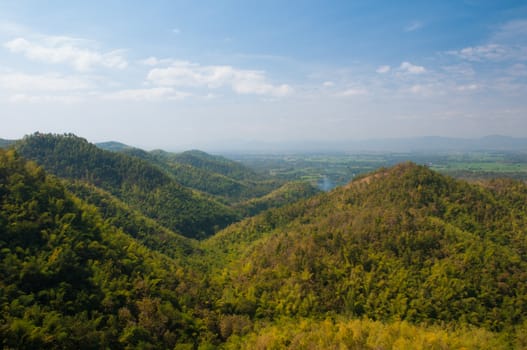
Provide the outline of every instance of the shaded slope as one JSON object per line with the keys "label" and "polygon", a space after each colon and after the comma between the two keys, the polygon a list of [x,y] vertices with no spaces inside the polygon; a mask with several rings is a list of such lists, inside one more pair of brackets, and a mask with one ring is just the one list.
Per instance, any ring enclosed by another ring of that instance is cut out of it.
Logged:
{"label": "shaded slope", "polygon": [[36,164],[23,161],[13,151],[5,152],[0,150],[0,309],[0,343],[3,348],[29,349],[76,348],[82,349],[173,348],[176,343],[193,343],[198,327],[182,309],[184,290],[180,286],[183,272],[176,262],[163,255],[150,251],[133,239],[103,221],[93,207],[87,205],[66,191],[59,181],[48,177]]}
{"label": "shaded slope", "polygon": [[220,156],[211,155],[201,151],[194,150],[181,153],[170,153],[162,151],[154,151],[150,153],[155,159],[158,162],[183,185],[206,193],[221,199],[227,203],[232,204],[237,204],[243,201],[263,196],[281,186],[284,182],[277,179],[263,177],[244,165]]}
{"label": "shaded slope", "polygon": [[237,207],[243,212],[245,217],[253,216],[265,210],[273,208],[279,208],[297,201],[311,197],[320,192],[320,191],[308,182],[302,181],[297,181],[293,182],[288,182],[277,189],[261,197],[251,199],[245,202],[238,204]]}
{"label": "shaded slope", "polygon": [[165,153],[160,153],[160,155],[165,157],[169,160],[181,164],[185,164],[193,166],[197,168],[204,169],[239,180],[254,180],[260,178],[258,174],[239,163],[220,156],[214,156],[198,150],[193,150],[175,154]]}
{"label": "shaded slope", "polygon": [[482,326],[492,330],[502,330],[521,324],[527,319],[527,187],[521,183],[502,181],[483,187],[454,180],[413,164],[404,164],[358,179],[347,186],[282,209],[273,210],[230,227],[203,244],[213,257],[227,265],[209,261],[223,273],[217,282],[224,287],[215,303],[223,312],[244,313],[259,318],[274,318],[280,316],[313,316],[330,313],[384,320],[402,319],[414,322],[454,322]]}
{"label": "shaded slope", "polygon": [[80,181],[64,180],[64,185],[67,189],[86,202],[95,206],[97,210],[106,223],[122,230],[142,243],[147,247],[153,250],[160,252],[177,260],[197,252],[197,242],[173,232],[160,224],[156,221],[145,216],[138,211],[131,208],[116,197],[109,193],[93,185]]}
{"label": "shaded slope", "polygon": [[111,193],[132,207],[169,228],[189,237],[202,238],[212,234],[218,229],[234,221],[236,217],[232,210],[210,199],[204,197],[180,185],[159,168],[139,158],[102,150],[80,138],[70,135],[59,136],[55,135],[36,134],[24,139],[16,145],[17,150],[25,157],[33,160],[55,175],[65,178],[86,181]]}

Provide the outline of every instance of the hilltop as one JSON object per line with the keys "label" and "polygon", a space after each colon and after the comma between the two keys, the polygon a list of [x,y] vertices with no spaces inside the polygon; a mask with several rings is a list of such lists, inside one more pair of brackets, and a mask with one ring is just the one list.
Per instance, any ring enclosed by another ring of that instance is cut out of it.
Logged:
{"label": "hilltop", "polygon": [[219,277],[217,283],[224,287],[216,302],[225,310],[236,313],[248,313],[255,318],[300,317],[334,314],[385,321],[405,320],[416,323],[452,322],[459,325],[468,324],[496,331],[502,331],[526,322],[527,262],[527,216],[526,210],[527,188],[524,184],[510,180],[495,180],[483,186],[471,184],[441,175],[422,166],[406,163],[365,176],[331,192],[316,196],[281,209],[275,209],[229,227],[203,243],[215,261],[208,262]]}

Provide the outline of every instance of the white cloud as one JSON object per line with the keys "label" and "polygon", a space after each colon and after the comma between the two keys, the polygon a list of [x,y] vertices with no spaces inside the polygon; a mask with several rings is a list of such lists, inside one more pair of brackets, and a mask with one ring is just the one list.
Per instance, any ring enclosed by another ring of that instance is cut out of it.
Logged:
{"label": "white cloud", "polygon": [[423,27],[423,23],[419,21],[415,21],[407,25],[404,29],[405,32],[410,32],[415,31]]}
{"label": "white cloud", "polygon": [[335,85],[334,82],[330,81],[325,81],[322,85],[327,88],[329,87],[333,87]]}
{"label": "white cloud", "polygon": [[160,59],[154,56],[151,56],[143,60],[139,61],[139,63],[149,66],[169,65],[172,64],[180,62],[180,61],[175,60],[167,58],[163,59]]}
{"label": "white cloud", "polygon": [[69,76],[65,76],[58,74],[47,74],[33,75],[22,73],[16,73],[11,72],[7,73],[0,73],[0,88],[10,91],[66,91],[87,89],[93,87],[92,83],[86,79]]}
{"label": "white cloud", "polygon": [[392,68],[388,65],[381,65],[383,66],[379,66],[376,70],[377,73],[382,74],[388,73],[391,69]]}
{"label": "white cloud", "polygon": [[456,87],[456,90],[462,92],[470,91],[474,91],[480,89],[480,86],[477,84],[468,84],[464,85],[460,85]]}
{"label": "white cloud", "polygon": [[180,100],[191,96],[191,94],[183,92],[177,91],[175,89],[167,87],[155,87],[157,88],[141,89],[131,89],[123,90],[108,94],[103,96],[104,99],[113,100],[145,101],[177,100]]}
{"label": "white cloud", "polygon": [[93,49],[86,48],[89,42],[87,40],[79,39],[63,36],[38,36],[37,39],[31,40],[21,37],[16,38],[5,43],[4,46],[12,52],[22,54],[30,60],[53,64],[67,64],[79,71],[87,71],[92,69],[96,66],[100,66],[108,68],[123,69],[127,67],[127,62],[122,55],[122,50],[116,50],[104,53]]}
{"label": "white cloud", "polygon": [[367,90],[358,88],[360,89],[350,88],[352,89],[348,89],[339,93],[338,96],[343,97],[347,97],[364,95],[367,94]]}
{"label": "white cloud", "polygon": [[491,37],[489,41],[495,43],[507,44],[514,45],[523,44],[523,45],[527,44],[527,19],[523,19],[521,20],[513,20],[508,22],[501,26]]}
{"label": "white cloud", "polygon": [[16,94],[9,97],[8,101],[12,103],[23,104],[58,104],[56,103],[65,104],[72,104],[77,103],[82,101],[82,97],[71,95],[34,95],[20,94]]}
{"label": "white cloud", "polygon": [[408,91],[414,94],[422,94],[426,92],[427,92],[427,88],[425,86],[417,84],[418,85],[414,85],[409,88]]}
{"label": "white cloud", "polygon": [[148,74],[147,78],[151,83],[160,86],[206,87],[210,89],[215,89],[227,86],[237,93],[242,94],[252,94],[278,96],[286,96],[294,91],[289,85],[273,85],[268,82],[263,71],[237,69],[230,66],[203,66],[198,64],[185,61],[173,61],[169,67],[163,68],[153,68]]}
{"label": "white cloud", "polygon": [[463,59],[471,61],[495,60],[499,60],[503,59],[509,55],[508,48],[498,44],[490,44],[484,45],[471,47],[467,47],[457,51],[450,51],[449,53],[453,54]]}
{"label": "white cloud", "polygon": [[421,74],[426,72],[426,69],[422,66],[414,65],[409,62],[405,61],[406,62],[402,62],[399,68],[401,70],[411,74]]}
{"label": "white cloud", "polygon": [[151,66],[155,66],[159,64],[159,60],[155,57],[151,56],[152,57],[148,57],[148,58],[141,61],[139,62],[145,65]]}
{"label": "white cloud", "polygon": [[508,22],[503,25],[489,38],[488,42],[482,45],[471,46],[458,50],[448,51],[448,53],[469,61],[479,62],[488,61],[521,60],[527,59],[527,20],[514,20]]}

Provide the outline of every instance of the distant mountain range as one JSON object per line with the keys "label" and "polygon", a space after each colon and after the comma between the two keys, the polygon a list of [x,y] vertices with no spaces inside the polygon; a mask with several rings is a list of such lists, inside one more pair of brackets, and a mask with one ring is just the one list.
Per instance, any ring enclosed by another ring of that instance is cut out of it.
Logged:
{"label": "distant mountain range", "polygon": [[[206,148],[218,153],[282,153],[297,152],[302,153],[325,152],[391,152],[395,153],[418,152],[459,152],[482,151],[527,151],[527,138],[521,138],[499,135],[490,135],[479,138],[460,138],[437,136],[429,136],[406,138],[383,138],[362,140],[332,141],[315,141],[311,140],[283,142],[235,141],[227,143],[215,144],[210,145]],[[140,150],[132,146],[114,141],[95,143],[100,149],[117,152]],[[17,141],[15,140],[0,139],[0,148],[5,148]]]}
{"label": "distant mountain range", "polygon": [[211,146],[210,148],[222,153],[292,153],[341,152],[355,153],[367,152],[390,152],[395,153],[418,152],[459,152],[482,151],[527,151],[527,138],[519,138],[497,135],[490,135],[479,138],[459,138],[436,136],[429,136],[409,138],[383,138],[362,140],[316,141],[311,140],[286,142],[240,142]]}

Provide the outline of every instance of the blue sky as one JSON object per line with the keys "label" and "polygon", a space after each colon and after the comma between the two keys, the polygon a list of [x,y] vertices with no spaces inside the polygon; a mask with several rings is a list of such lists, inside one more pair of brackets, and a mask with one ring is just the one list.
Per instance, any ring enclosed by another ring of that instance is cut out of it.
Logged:
{"label": "blue sky", "polygon": [[493,134],[527,137],[527,4],[523,1],[227,1],[0,1],[0,138],[17,138],[35,132],[73,132],[92,141],[116,140],[150,149],[221,148],[255,142],[317,142],[438,135],[470,138]]}

